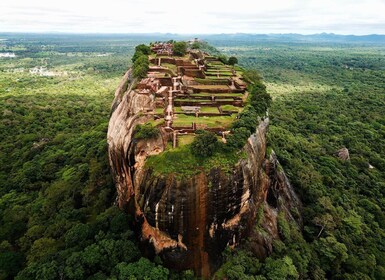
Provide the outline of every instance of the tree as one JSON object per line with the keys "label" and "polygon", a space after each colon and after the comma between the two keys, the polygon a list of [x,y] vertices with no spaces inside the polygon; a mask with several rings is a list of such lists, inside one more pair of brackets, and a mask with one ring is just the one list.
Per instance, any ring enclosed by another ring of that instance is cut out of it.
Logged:
{"label": "tree", "polygon": [[141,44],[135,47],[135,52],[140,52],[146,55],[150,55],[151,53],[151,48],[148,46],[144,44]]}
{"label": "tree", "polygon": [[227,143],[226,145],[232,148],[236,149],[240,149],[245,145],[247,140],[251,134],[249,130],[248,132],[248,129],[244,127],[240,127],[234,129],[232,134],[229,135],[227,139]]}
{"label": "tree", "polygon": [[335,273],[339,271],[341,263],[345,262],[348,257],[348,251],[346,245],[342,243],[338,242],[334,236],[330,236],[325,238],[321,238],[315,242],[314,246],[317,252],[318,251],[323,270],[332,271]]}
{"label": "tree", "polygon": [[149,123],[148,123],[144,125],[137,125],[137,127],[135,129],[135,139],[149,139],[156,138],[159,134],[160,133],[159,128],[155,127],[154,127]]}
{"label": "tree", "polygon": [[193,44],[192,42],[191,48],[194,49],[200,49],[200,43],[198,42],[194,42]]}
{"label": "tree", "polygon": [[206,132],[206,131],[196,136],[191,146],[192,152],[192,154],[196,156],[197,157],[203,158],[211,156],[214,152],[218,144],[218,140],[215,134],[211,132]]}
{"label": "tree", "polygon": [[123,262],[124,263],[120,263],[116,266],[117,278],[118,280],[133,279],[139,279],[160,280],[164,279],[164,280],[168,279],[169,270],[161,266],[157,266],[152,262],[144,258],[140,258],[137,262],[128,264]]}
{"label": "tree", "polygon": [[221,54],[221,55],[218,56],[218,61],[219,59],[222,63],[227,64],[228,60],[226,56]]}
{"label": "tree", "polygon": [[13,251],[10,244],[6,241],[3,241],[0,245],[0,261],[1,265],[0,270],[0,279],[10,279],[14,277],[22,266],[23,266],[24,258],[22,253]]}
{"label": "tree", "polygon": [[287,256],[286,256],[281,259],[274,259],[270,258],[270,257],[266,259],[265,267],[267,279],[271,280],[290,279],[298,279],[299,276],[291,258]]}
{"label": "tree", "polygon": [[147,56],[142,54],[139,58],[136,59],[133,65],[133,75],[136,77],[140,78],[144,78],[147,74],[147,72],[149,68],[149,63],[148,58]]}
{"label": "tree", "polygon": [[180,41],[182,42],[177,42],[173,44],[173,54],[177,56],[184,56],[186,54],[187,50],[187,46],[186,42]]}
{"label": "tree", "polygon": [[232,56],[228,59],[228,63],[227,64],[234,66],[236,64],[238,64],[238,59],[236,57]]}

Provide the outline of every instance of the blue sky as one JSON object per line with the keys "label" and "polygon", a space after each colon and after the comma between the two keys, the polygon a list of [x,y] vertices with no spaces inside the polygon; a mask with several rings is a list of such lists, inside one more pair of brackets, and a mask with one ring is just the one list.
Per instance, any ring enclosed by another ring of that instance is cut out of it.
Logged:
{"label": "blue sky", "polygon": [[385,34],[385,0],[266,0],[262,1],[242,0],[192,0],[188,1],[172,0],[111,0],[107,1],[99,0],[68,0],[64,1],[46,0],[15,0],[0,2],[0,32],[64,32],[87,33],[149,33],[153,32],[191,34],[234,33],[240,32],[247,33],[296,33],[309,34],[325,32],[331,32],[339,34]]}

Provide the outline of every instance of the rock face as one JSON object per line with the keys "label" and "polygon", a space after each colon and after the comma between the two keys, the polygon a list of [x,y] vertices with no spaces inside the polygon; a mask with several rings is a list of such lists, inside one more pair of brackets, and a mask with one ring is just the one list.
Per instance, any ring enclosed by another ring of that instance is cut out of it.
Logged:
{"label": "rock face", "polygon": [[[153,117],[142,112],[144,108],[154,107],[153,100],[147,96],[135,93],[127,82],[131,77],[130,70],[125,76],[115,95],[108,132],[109,158],[118,193],[118,205],[135,216],[141,239],[146,249],[160,255],[167,266],[176,269],[192,269],[199,275],[206,277],[212,274],[221,263],[221,253],[227,246],[234,247],[242,240],[250,237],[255,254],[261,258],[266,257],[272,250],[272,240],[279,238],[277,222],[278,213],[282,212],[286,218],[295,222],[301,227],[300,203],[273,152],[266,158],[266,135],[268,127],[268,119],[261,121],[255,131],[250,137],[244,147],[247,157],[240,160],[233,168],[230,173],[213,167],[208,173],[202,172],[189,178],[180,179],[176,174],[155,176],[152,170],[145,167],[145,161],[148,156],[160,153],[165,150],[168,135],[163,131],[157,139],[136,141],[132,136],[136,125],[144,123]],[[257,215],[260,221],[256,228]],[[260,218],[258,213],[263,213]]]}
{"label": "rock face", "polygon": [[346,161],[350,160],[349,150],[346,148],[341,148],[341,149],[337,151],[337,154],[340,159],[344,161]]}

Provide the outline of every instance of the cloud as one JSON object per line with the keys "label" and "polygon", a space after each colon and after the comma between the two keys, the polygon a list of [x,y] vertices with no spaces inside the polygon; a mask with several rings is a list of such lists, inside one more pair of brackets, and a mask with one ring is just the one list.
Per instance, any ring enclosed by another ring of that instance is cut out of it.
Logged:
{"label": "cloud", "polygon": [[234,32],[253,33],[280,33],[293,32],[304,33],[333,32],[345,34],[385,33],[385,18],[382,13],[385,9],[385,0],[365,0],[361,1],[351,0],[273,0],[265,1],[239,0],[235,1],[223,0],[196,0],[188,2],[182,2],[178,0],[111,0],[107,1],[69,0],[62,2],[43,0],[16,0],[0,3],[0,32],[11,32],[15,31],[28,32],[46,32],[59,31],[63,32],[130,33],[160,32],[183,33],[230,33]]}

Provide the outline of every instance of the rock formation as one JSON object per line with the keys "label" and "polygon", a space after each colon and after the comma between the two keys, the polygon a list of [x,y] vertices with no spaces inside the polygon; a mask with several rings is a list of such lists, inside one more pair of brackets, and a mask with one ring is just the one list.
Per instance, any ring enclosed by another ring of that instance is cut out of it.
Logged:
{"label": "rock formation", "polygon": [[[140,94],[132,90],[133,79],[129,70],[116,92],[108,132],[109,158],[118,193],[117,201],[119,206],[134,215],[141,239],[146,248],[161,256],[167,266],[178,270],[192,269],[206,278],[221,264],[221,253],[227,246],[234,247],[249,236],[253,242],[255,254],[262,258],[272,252],[272,241],[279,238],[277,218],[279,212],[283,211],[287,219],[295,222],[301,227],[300,204],[273,151],[266,156],[266,135],[268,128],[268,119],[262,120],[243,148],[246,154],[229,172],[214,167],[208,172],[202,172],[187,178],[179,178],[177,174],[157,175],[145,165],[146,158],[164,151],[169,137],[163,128],[157,139],[145,140],[137,140],[132,136],[136,125],[146,123],[152,117],[142,113],[145,108],[154,108],[156,102],[148,96]],[[258,228],[263,229],[264,235],[256,229],[256,217],[262,211],[263,215]]]}
{"label": "rock formation", "polygon": [[337,154],[340,159],[344,161],[346,161],[350,160],[349,150],[346,148],[341,148],[341,149],[337,151]]}

